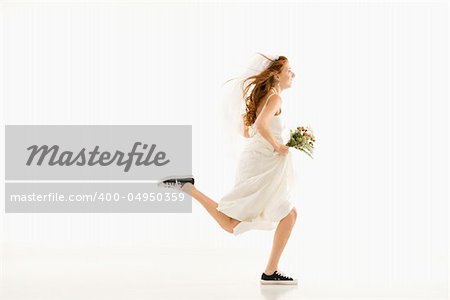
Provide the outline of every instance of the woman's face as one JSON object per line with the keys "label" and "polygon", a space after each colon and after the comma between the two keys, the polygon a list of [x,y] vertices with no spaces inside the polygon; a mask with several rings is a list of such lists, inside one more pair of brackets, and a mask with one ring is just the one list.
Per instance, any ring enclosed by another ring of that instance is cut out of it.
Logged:
{"label": "woman's face", "polygon": [[279,74],[280,86],[283,90],[284,89],[291,87],[292,81],[295,76],[295,74],[293,73],[289,64],[289,62],[286,62],[283,67],[281,73]]}

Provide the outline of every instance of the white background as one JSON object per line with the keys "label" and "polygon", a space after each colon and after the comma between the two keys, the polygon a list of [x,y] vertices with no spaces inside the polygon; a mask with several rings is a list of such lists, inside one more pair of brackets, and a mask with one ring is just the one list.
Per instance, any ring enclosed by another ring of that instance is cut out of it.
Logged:
{"label": "white background", "polygon": [[[287,128],[310,123],[317,138],[315,159],[293,150],[298,181],[295,200],[298,218],[279,266],[299,279],[301,285],[295,296],[385,296],[447,297],[448,271],[448,122],[447,60],[448,8],[446,1],[422,2],[267,2],[240,3],[170,2],[39,2],[3,1],[1,5],[1,82],[2,124],[191,124],[193,129],[193,170],[198,188],[216,201],[230,189],[234,180],[234,160],[224,156],[221,145],[219,115],[221,85],[256,51],[287,56],[296,75],[291,89],[283,91],[283,113]],[[139,277],[138,271],[126,267],[144,265],[159,273],[167,285],[181,269],[211,280],[230,277],[235,271],[253,279],[253,286],[266,266],[274,232],[254,231],[235,237],[221,229],[194,198],[192,214],[6,214],[1,210],[2,291],[6,299],[43,295],[50,300],[50,289],[61,299],[75,294],[64,294],[55,283],[50,287],[40,276],[54,279],[65,273],[67,284],[77,282],[94,296],[96,289],[80,279],[91,274],[99,286],[122,287],[126,296],[128,284],[117,285],[119,276],[108,281],[98,276],[108,269],[107,258],[126,253],[114,267],[117,273]],[[261,296],[271,300],[272,294],[255,295],[247,290],[247,298]],[[183,295],[201,295],[197,289]],[[4,130],[0,130],[0,142],[4,144]],[[4,185],[0,185],[0,195],[4,196]],[[152,284],[141,279],[142,287]]]}

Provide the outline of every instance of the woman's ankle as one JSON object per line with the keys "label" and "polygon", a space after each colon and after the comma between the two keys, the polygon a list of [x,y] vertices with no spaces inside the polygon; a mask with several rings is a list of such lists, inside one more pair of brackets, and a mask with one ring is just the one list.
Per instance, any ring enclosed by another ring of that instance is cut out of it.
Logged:
{"label": "woman's ankle", "polygon": [[277,270],[275,269],[267,269],[263,272],[267,275],[271,275]]}

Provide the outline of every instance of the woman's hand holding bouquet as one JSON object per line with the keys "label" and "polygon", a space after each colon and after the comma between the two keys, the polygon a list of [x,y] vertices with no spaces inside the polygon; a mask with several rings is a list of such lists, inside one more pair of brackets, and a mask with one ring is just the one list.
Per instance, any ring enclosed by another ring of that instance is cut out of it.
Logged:
{"label": "woman's hand holding bouquet", "polygon": [[290,139],[286,145],[286,146],[295,148],[304,152],[312,158],[313,158],[312,154],[313,154],[315,138],[313,131],[309,126],[305,127],[301,126],[302,127],[298,127],[294,130],[290,130]]}

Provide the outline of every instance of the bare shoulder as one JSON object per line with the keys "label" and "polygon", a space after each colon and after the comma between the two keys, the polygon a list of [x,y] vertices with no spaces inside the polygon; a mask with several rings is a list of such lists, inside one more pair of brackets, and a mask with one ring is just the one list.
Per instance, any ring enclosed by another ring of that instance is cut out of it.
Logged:
{"label": "bare shoulder", "polygon": [[281,105],[282,99],[280,95],[276,94],[273,94],[269,96],[270,97],[266,100],[267,102],[267,106],[276,107],[282,106]]}
{"label": "bare shoulder", "polygon": [[281,101],[282,101],[280,96],[276,94],[273,94],[267,97],[266,100],[265,107],[266,108],[261,111],[262,119],[266,120],[277,113],[280,110],[281,106]]}

